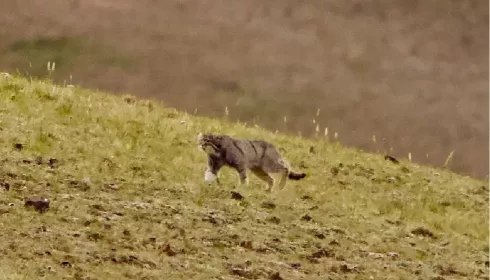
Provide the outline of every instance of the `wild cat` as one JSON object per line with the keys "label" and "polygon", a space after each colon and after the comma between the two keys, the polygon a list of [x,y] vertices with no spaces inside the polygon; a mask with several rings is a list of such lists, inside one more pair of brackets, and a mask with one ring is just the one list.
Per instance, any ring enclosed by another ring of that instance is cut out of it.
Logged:
{"label": "wild cat", "polygon": [[306,177],[306,173],[297,173],[292,170],[288,161],[284,159],[274,145],[264,140],[257,140],[239,139],[226,135],[205,134],[199,133],[197,139],[199,148],[207,153],[208,157],[208,167],[205,173],[205,181],[210,183],[215,180],[218,180],[218,172],[224,166],[228,166],[235,169],[238,172],[240,184],[248,184],[248,178],[247,171],[248,169],[267,184],[266,190],[270,193],[276,180],[269,174],[274,173],[281,173],[279,185],[281,189],[285,187],[287,179],[300,180]]}

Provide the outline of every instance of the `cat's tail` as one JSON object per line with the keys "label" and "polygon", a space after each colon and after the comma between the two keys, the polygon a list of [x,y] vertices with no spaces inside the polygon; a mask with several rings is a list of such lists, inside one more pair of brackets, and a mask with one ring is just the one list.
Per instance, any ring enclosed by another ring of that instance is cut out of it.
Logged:
{"label": "cat's tail", "polygon": [[288,178],[292,180],[300,180],[306,177],[307,175],[304,173],[298,173],[291,171],[290,171],[288,175]]}

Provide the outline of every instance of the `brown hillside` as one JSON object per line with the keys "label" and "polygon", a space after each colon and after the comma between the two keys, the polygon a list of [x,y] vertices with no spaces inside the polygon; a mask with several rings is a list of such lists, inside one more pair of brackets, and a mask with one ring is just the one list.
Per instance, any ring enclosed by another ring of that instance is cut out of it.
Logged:
{"label": "brown hillside", "polygon": [[[488,1],[451,1],[445,0],[423,1],[387,0],[375,1],[258,1],[207,1],[51,0],[28,0],[20,1],[0,0],[0,62],[4,71],[20,71],[39,76],[46,75],[46,61],[56,61],[55,80],[122,93],[127,92],[165,100],[169,105],[206,115],[223,116],[225,106],[229,107],[231,117],[261,124],[266,127],[311,135],[317,126],[311,122],[319,108],[321,113],[316,119],[322,134],[326,125],[331,133],[338,132],[341,142],[374,151],[393,147],[393,155],[406,157],[410,151],[414,161],[442,166],[450,152],[455,151],[450,167],[455,171],[480,177],[488,175],[488,61]],[[378,143],[372,143],[372,135],[377,135]]]}

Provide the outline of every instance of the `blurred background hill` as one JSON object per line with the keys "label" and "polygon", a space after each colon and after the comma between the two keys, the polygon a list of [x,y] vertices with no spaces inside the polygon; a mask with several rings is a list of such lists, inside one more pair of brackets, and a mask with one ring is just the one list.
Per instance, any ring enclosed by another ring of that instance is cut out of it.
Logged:
{"label": "blurred background hill", "polygon": [[488,1],[463,0],[459,1],[440,0],[426,1],[387,0],[321,1],[281,0],[201,1],[111,0],[0,0],[0,70],[47,77],[47,61],[55,61],[54,80],[123,94],[128,93],[162,100],[170,106],[208,116],[222,117],[227,106],[231,118],[257,124],[271,129],[312,136],[318,123],[321,136],[327,126],[331,137],[337,131],[341,143],[371,151],[383,151],[392,147],[394,156],[406,157],[410,151],[414,162],[442,166],[453,149],[454,155],[449,165],[452,170],[477,177],[487,177],[489,167],[488,54]]}

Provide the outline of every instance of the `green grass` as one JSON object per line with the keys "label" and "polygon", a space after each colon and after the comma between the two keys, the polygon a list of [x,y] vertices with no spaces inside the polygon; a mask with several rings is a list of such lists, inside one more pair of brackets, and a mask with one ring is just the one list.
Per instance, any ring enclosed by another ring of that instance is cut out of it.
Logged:
{"label": "green grass", "polygon": [[[0,191],[0,279],[107,279],[488,279],[488,182],[422,166],[403,161],[398,165],[385,161],[381,155],[364,153],[325,141],[275,134],[260,128],[186,114],[154,102],[55,85],[49,82],[16,77],[0,78],[0,182],[2,187]],[[284,190],[265,194],[262,182],[252,176],[248,187],[235,186],[238,177],[231,169],[223,169],[221,187],[209,186],[202,181],[207,157],[197,149],[196,136],[199,131],[225,133],[241,137],[266,139],[278,145],[293,165],[310,175],[303,181],[290,181]],[[23,197],[33,195],[47,195],[51,200],[51,208],[43,215],[23,206]],[[242,202],[230,198],[232,189],[245,196]],[[59,163],[52,167],[46,162],[52,157]],[[422,228],[435,236],[424,236],[418,228]],[[276,207],[263,207],[263,202],[272,202]],[[15,144],[23,144],[22,150],[15,149]],[[308,214],[312,220],[301,219]]]}

